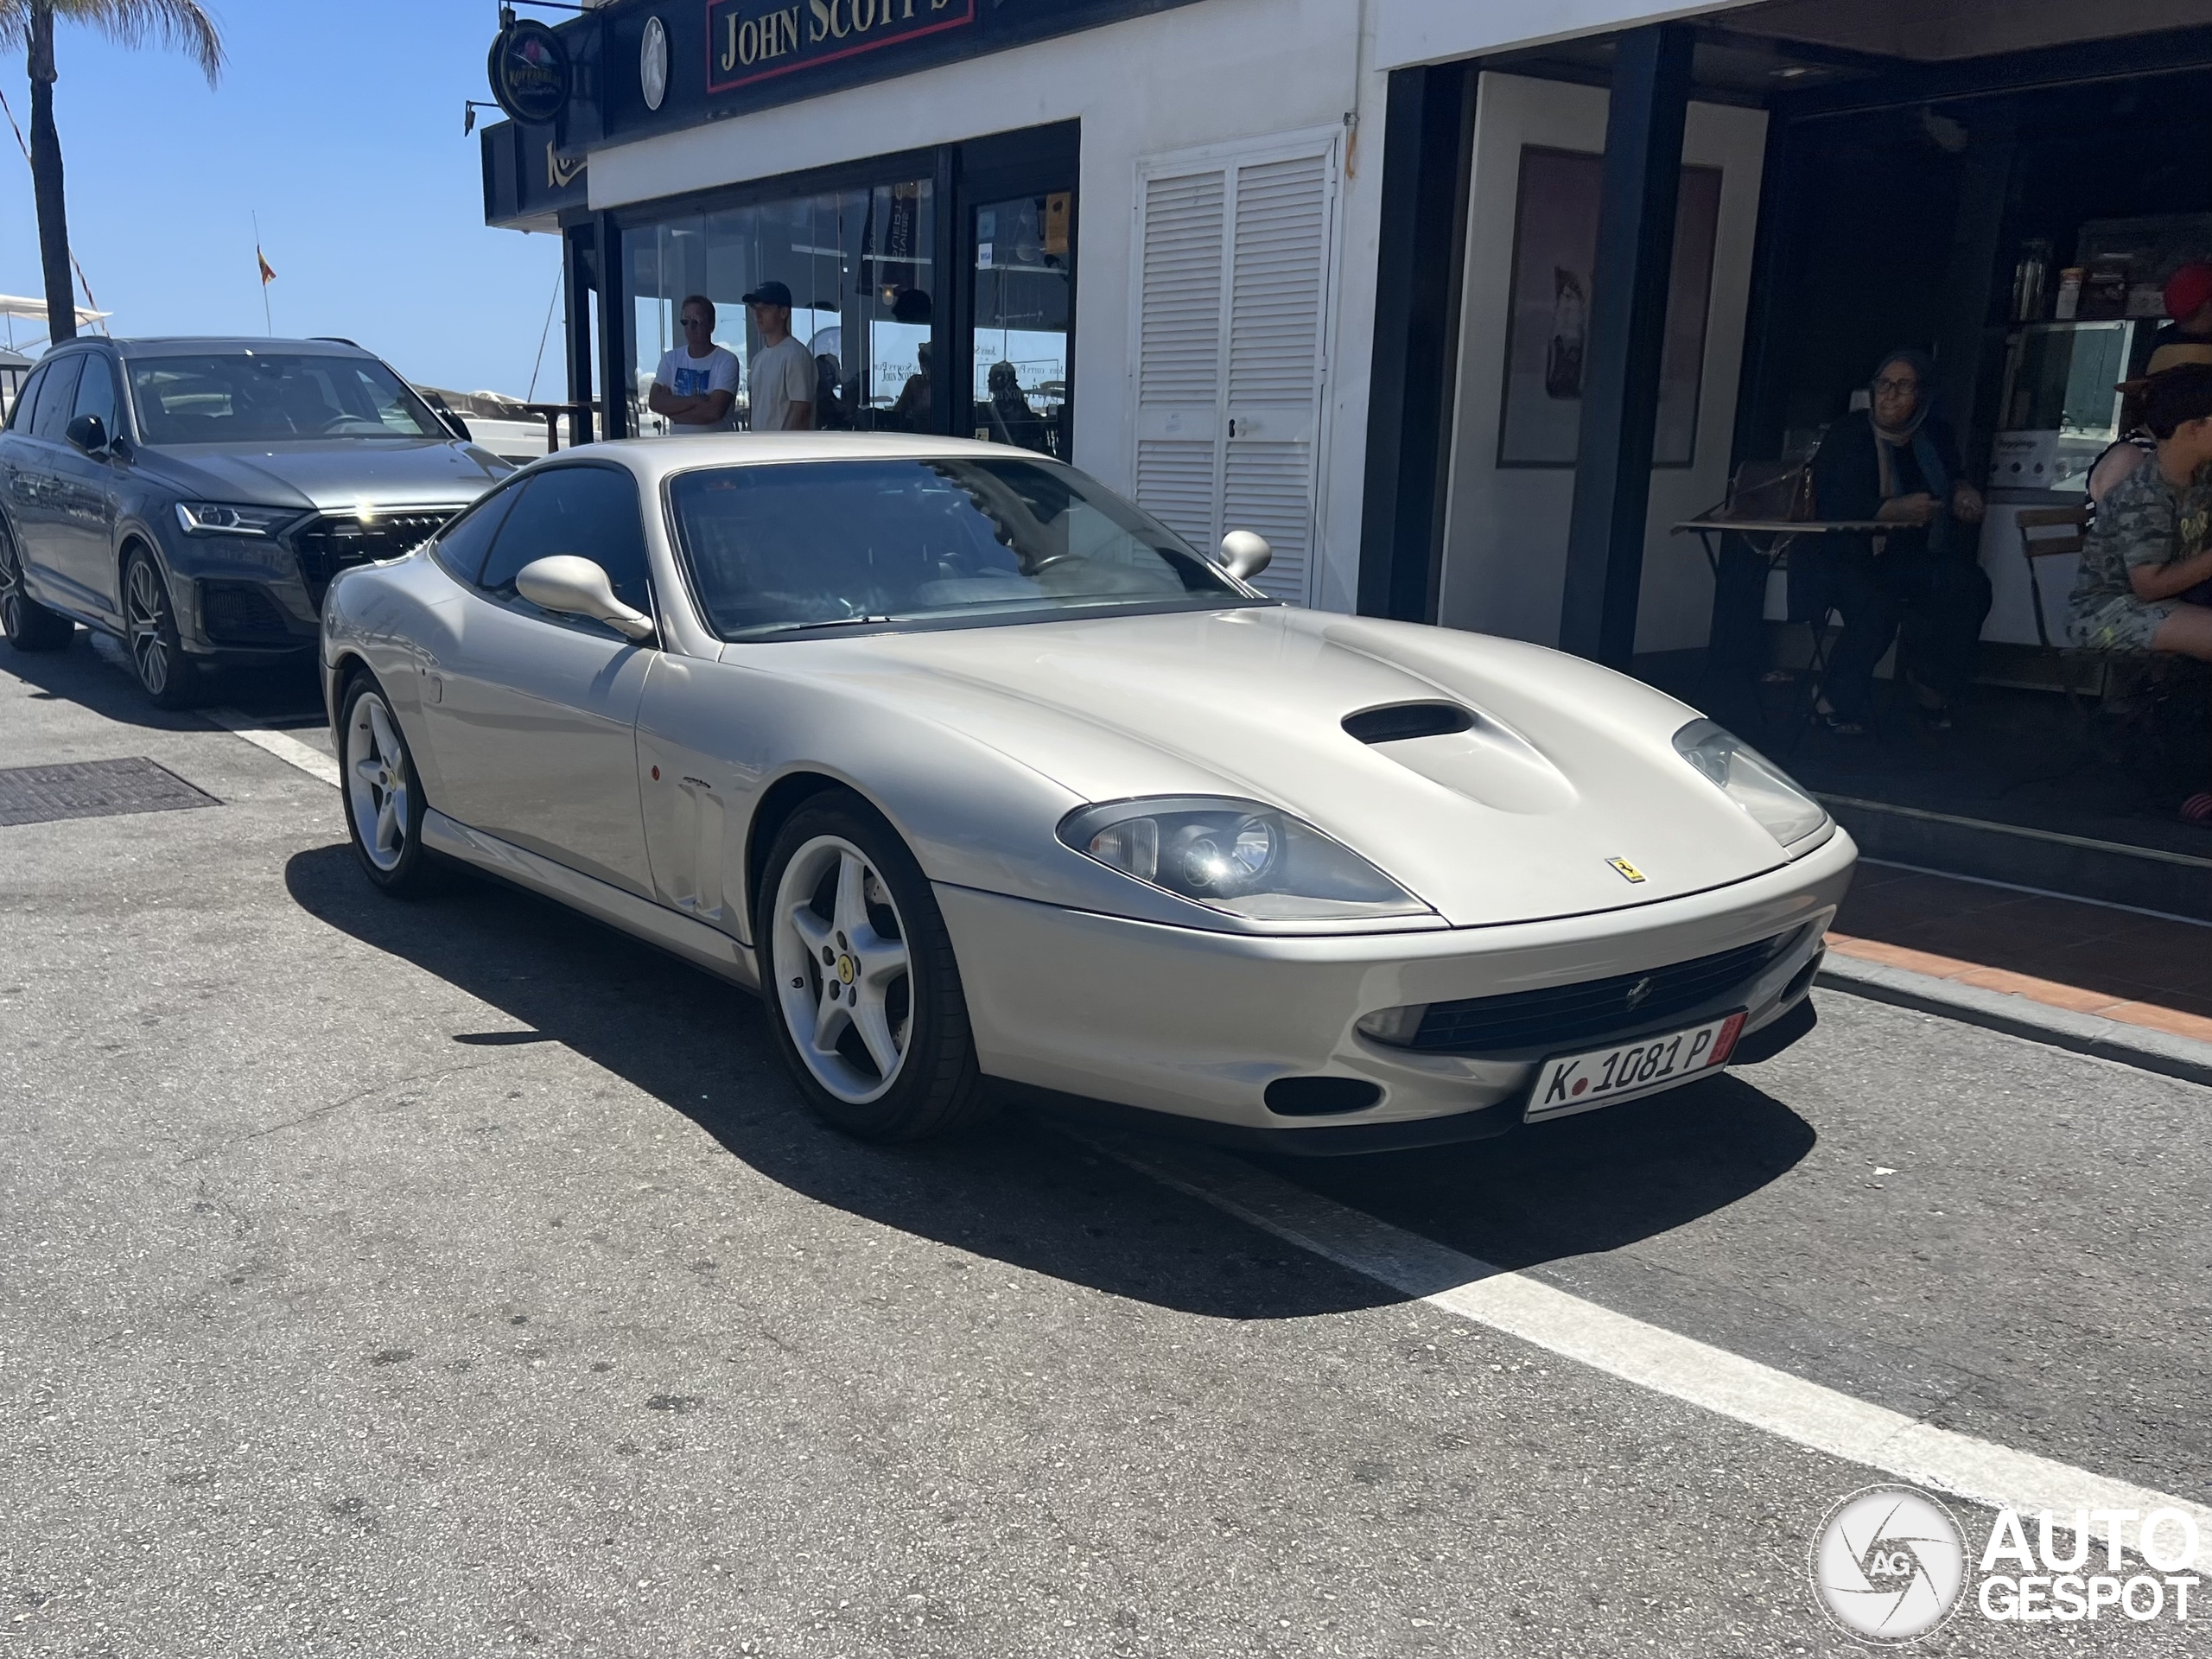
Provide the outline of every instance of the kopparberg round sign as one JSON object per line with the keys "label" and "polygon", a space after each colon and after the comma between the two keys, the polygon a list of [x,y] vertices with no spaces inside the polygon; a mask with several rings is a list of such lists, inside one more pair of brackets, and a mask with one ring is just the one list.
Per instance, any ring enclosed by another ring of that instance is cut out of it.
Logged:
{"label": "kopparberg round sign", "polygon": [[550,26],[525,17],[505,25],[495,38],[489,54],[487,73],[495,100],[510,118],[528,124],[543,124],[555,119],[565,109],[572,86],[572,67],[565,43]]}

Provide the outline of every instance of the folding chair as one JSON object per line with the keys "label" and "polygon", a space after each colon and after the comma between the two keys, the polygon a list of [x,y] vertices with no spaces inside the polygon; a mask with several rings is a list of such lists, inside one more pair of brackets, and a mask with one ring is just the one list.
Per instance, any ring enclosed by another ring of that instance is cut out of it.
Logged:
{"label": "folding chair", "polygon": [[2040,562],[2053,557],[2082,554],[2092,510],[2086,505],[2078,506],[2026,509],[2018,513],[2016,519],[2023,557],[2029,575],[2036,627],[2041,647],[2056,671],[2060,684],[2078,717],[2087,720],[2090,711],[2074,683],[2070,659],[2078,653],[2054,642],[2050,636],[2039,575]]}

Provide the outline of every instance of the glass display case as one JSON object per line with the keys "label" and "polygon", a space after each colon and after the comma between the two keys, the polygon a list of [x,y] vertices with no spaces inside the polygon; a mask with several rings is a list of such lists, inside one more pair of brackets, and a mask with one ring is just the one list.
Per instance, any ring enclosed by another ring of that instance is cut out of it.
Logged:
{"label": "glass display case", "polygon": [[2090,465],[2120,434],[2121,397],[2116,386],[2129,376],[2139,329],[2148,339],[2148,326],[2131,319],[2029,323],[2008,336],[2005,369],[1988,481],[1993,489],[2080,493]]}

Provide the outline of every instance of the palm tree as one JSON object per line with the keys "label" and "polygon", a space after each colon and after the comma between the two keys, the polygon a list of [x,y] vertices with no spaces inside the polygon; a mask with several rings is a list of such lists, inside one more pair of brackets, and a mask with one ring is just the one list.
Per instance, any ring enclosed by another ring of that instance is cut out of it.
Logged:
{"label": "palm tree", "polygon": [[26,52],[31,90],[30,156],[51,342],[74,337],[76,327],[66,211],[63,166],[53,110],[53,89],[57,75],[54,48],[54,23],[60,17],[92,27],[124,47],[135,48],[151,40],[188,54],[214,86],[224,62],[223,45],[213,21],[195,0],[0,0],[0,44]]}

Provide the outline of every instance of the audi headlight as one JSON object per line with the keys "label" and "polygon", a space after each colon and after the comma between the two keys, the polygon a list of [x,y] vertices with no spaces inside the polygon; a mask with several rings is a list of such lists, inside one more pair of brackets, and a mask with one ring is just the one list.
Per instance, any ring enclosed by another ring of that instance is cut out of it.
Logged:
{"label": "audi headlight", "polygon": [[1229,913],[1266,921],[1345,919],[1426,913],[1427,906],[1357,854],[1294,817],[1253,801],[1217,798],[1156,798],[1081,808],[1062,822],[1058,835],[1068,847],[1140,881]]}
{"label": "audi headlight", "polygon": [[1691,766],[1717,786],[1787,849],[1796,848],[1829,823],[1828,815],[1820,804],[1759,753],[1710,720],[1701,719],[1687,725],[1674,735],[1674,747]]}
{"label": "audi headlight", "polygon": [[198,502],[178,502],[175,510],[181,526],[188,534],[262,537],[272,536],[286,523],[299,515],[296,510]]}

